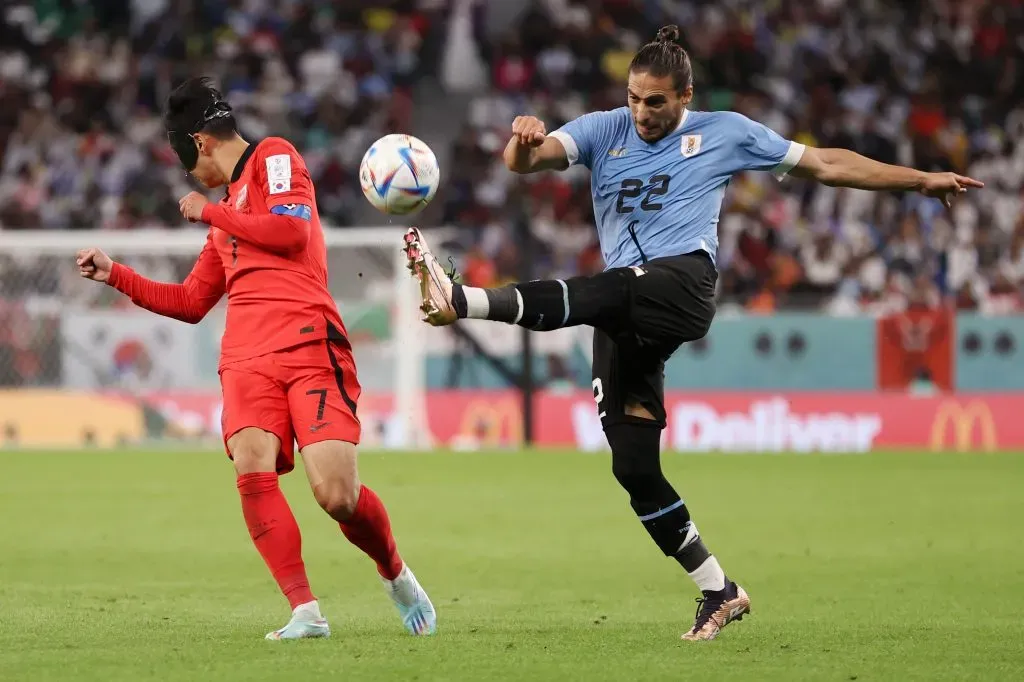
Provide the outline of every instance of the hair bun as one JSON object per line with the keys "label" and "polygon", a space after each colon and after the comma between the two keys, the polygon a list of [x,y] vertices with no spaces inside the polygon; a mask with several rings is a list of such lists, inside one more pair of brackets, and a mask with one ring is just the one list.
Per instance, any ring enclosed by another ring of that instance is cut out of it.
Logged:
{"label": "hair bun", "polygon": [[679,29],[677,25],[667,25],[660,29],[657,36],[657,42],[674,43],[679,39],[680,33]]}

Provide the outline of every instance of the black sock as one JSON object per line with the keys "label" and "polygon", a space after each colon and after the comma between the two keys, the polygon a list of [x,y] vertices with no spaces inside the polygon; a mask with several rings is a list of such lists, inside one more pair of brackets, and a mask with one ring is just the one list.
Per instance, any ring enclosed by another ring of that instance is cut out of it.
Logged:
{"label": "black sock", "polygon": [[520,300],[514,285],[504,287],[485,289],[489,308],[488,319],[510,323],[514,323],[520,315]]}
{"label": "black sock", "polygon": [[[540,281],[497,288],[471,289],[468,293],[462,285],[453,286],[453,306],[460,318],[473,317],[509,323],[540,331],[555,329],[561,326],[567,317],[565,313],[567,297],[564,283],[557,281]],[[468,296],[472,296],[474,304],[472,312]]]}
{"label": "black sock", "polygon": [[524,283],[516,285],[522,299],[522,314],[517,324],[528,329],[542,331],[553,330],[565,326],[569,316],[569,293],[567,284],[560,280],[546,280]]}
{"label": "black sock", "polygon": [[584,324],[599,325],[622,315],[629,299],[629,276],[617,269],[586,277],[574,277],[567,280],[544,280],[517,284],[516,288],[520,292],[523,304],[523,312],[518,324],[529,329],[543,331]]}
{"label": "black sock", "polygon": [[698,569],[711,555],[701,539],[698,535],[695,540],[686,545],[674,555],[679,564],[689,573]]}
{"label": "black sock", "polygon": [[678,560],[680,551],[686,538],[686,533],[690,526],[690,516],[687,507],[665,480],[665,494],[661,496],[662,502],[652,502],[650,496],[643,503],[635,498],[631,500],[631,506],[650,536],[666,556],[673,556]]}
{"label": "black sock", "polygon": [[462,284],[453,283],[452,298],[452,305],[459,319],[465,319],[468,315],[467,299]]}
{"label": "black sock", "polygon": [[676,557],[688,539],[688,533],[692,528],[687,507],[673,487],[664,477],[660,464],[660,448],[661,426],[655,423],[637,419],[633,421],[609,424],[605,430],[612,452],[613,475],[630,496],[631,507],[654,542],[665,555]]}
{"label": "black sock", "polygon": [[[473,288],[454,283],[452,295],[453,308],[460,319],[474,318],[513,323],[520,317],[520,310],[519,297],[514,285],[497,288]],[[468,295],[472,295],[476,304],[471,314]],[[486,306],[482,305],[485,298]]]}
{"label": "black sock", "polygon": [[577,277],[566,280],[541,280],[516,284],[498,288],[476,288],[455,284],[453,288],[452,304],[459,318],[477,318],[516,324],[532,330],[545,331],[582,324],[598,324],[621,315],[629,296],[628,279],[622,272],[614,270],[590,277]]}

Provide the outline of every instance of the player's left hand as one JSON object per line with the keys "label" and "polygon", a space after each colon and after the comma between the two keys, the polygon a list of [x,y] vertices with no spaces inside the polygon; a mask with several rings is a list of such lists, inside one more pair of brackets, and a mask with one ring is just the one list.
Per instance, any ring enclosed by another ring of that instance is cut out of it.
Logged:
{"label": "player's left hand", "polygon": [[948,209],[952,206],[952,201],[959,195],[966,192],[969,187],[979,188],[984,187],[984,183],[969,177],[950,172],[926,173],[925,181],[920,191],[927,196],[940,199]]}
{"label": "player's left hand", "polygon": [[209,202],[205,196],[198,192],[192,191],[183,197],[179,202],[179,208],[182,216],[191,222],[201,222],[202,218],[203,209]]}

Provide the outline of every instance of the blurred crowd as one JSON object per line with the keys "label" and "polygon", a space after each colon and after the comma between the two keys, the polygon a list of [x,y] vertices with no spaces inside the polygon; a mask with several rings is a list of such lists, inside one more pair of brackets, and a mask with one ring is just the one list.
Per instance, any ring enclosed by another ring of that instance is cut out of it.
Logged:
{"label": "blurred crowd", "polygon": [[[234,107],[244,135],[250,139],[279,134],[293,140],[302,152],[318,189],[318,205],[325,222],[344,226],[364,203],[358,188],[357,169],[363,150],[382,133],[409,127],[414,85],[422,73],[430,73],[444,34],[443,13],[448,0],[318,1],[282,0],[6,0],[0,8],[0,230],[178,228],[183,226],[176,199],[195,188],[167,144],[160,116],[169,91],[186,76],[213,75]],[[113,300],[101,287],[81,287],[65,259],[22,258],[0,251],[0,386],[53,383],[61,376],[60,311],[72,298],[87,294],[106,302]],[[155,257],[131,262],[154,278],[182,280],[192,260]]]}
{"label": "blurred crowd", "polygon": [[550,130],[583,112],[625,105],[624,81],[632,53],[667,23],[679,24],[695,67],[695,109],[736,109],[789,138],[809,145],[846,147],[884,162],[965,173],[986,182],[986,189],[968,194],[951,212],[919,195],[878,194],[824,187],[790,178],[780,184],[761,173],[745,174],[732,182],[720,225],[721,307],[766,313],[785,307],[825,309],[835,314],[887,314],[915,306],[954,305],[957,309],[999,313],[1020,312],[1024,282],[1024,10],[1023,0],[636,0],[537,0],[512,29],[478,50],[489,68],[491,87],[471,102],[465,131],[454,144],[455,174],[446,189],[446,220],[478,226],[480,235],[469,252],[465,275],[475,285],[514,280],[519,274],[524,220],[536,238],[531,251],[538,275],[589,272],[602,267],[594,235],[586,169],[519,180],[501,169],[500,153],[516,113],[541,115]]}
{"label": "blurred crowd", "polygon": [[[245,136],[285,135],[301,148],[316,183],[321,214],[329,224],[348,225],[364,206],[355,178],[361,153],[380,133],[411,129],[425,76],[468,94],[447,118],[459,121],[440,155],[449,174],[426,219],[463,227],[460,270],[469,284],[492,285],[520,278],[527,259],[534,277],[595,272],[603,267],[596,242],[586,169],[521,178],[505,171],[500,156],[516,113],[535,113],[550,129],[587,111],[621,106],[629,58],[663,23],[679,24],[695,67],[696,109],[735,109],[806,145],[848,147],[882,161],[966,173],[988,184],[957,203],[952,213],[917,195],[876,194],[823,187],[793,179],[777,184],[765,174],[745,174],[731,183],[720,225],[721,307],[764,313],[783,308],[815,308],[838,314],[882,314],[922,305],[1004,313],[1021,311],[1024,277],[1024,0],[532,0],[503,31],[485,30],[486,19],[522,2],[469,0],[314,1],[292,0],[14,0],[3,4],[0,39],[0,230],[181,227],[175,200],[192,187],[165,142],[159,114],[168,92],[181,78],[198,73],[214,75],[235,106]],[[0,253],[0,282],[9,294],[26,274]]]}
{"label": "blurred crowd", "polygon": [[190,189],[189,182],[166,143],[160,117],[168,92],[186,76],[213,75],[234,107],[244,134],[253,140],[272,134],[287,136],[301,148],[316,184],[321,215],[334,224],[345,225],[359,196],[356,170],[363,150],[383,131],[408,127],[412,101],[410,87],[422,71],[424,51],[438,43],[436,14],[446,0],[416,0],[366,3],[271,0],[17,0],[5,3],[0,28],[0,90],[5,104],[0,114],[0,224],[5,229],[44,227],[78,229],[182,226],[175,200]]}

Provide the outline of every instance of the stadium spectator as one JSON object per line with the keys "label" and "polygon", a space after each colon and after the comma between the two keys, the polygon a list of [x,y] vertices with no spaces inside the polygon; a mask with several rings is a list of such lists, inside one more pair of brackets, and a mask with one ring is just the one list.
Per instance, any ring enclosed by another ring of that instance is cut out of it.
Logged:
{"label": "stadium spectator", "polygon": [[115,228],[183,226],[174,200],[192,189],[168,149],[159,117],[168,92],[184,75],[200,71],[216,76],[236,107],[241,124],[253,138],[277,133],[300,143],[321,194],[318,204],[326,222],[347,225],[359,198],[356,169],[364,148],[383,132],[407,128],[411,111],[411,87],[424,68],[420,58],[438,2],[319,3],[287,0],[215,1],[115,0],[105,2],[7,3],[0,24],[0,88],[6,105],[0,116],[0,228]]}
{"label": "stadium spectator", "polygon": [[[799,307],[874,314],[905,306],[917,276],[927,275],[950,306],[1016,311],[1024,281],[1024,107],[1018,95],[1024,84],[1024,4],[1019,0],[908,0],[897,4],[863,0],[534,0],[506,32],[488,36],[485,13],[495,8],[477,0],[397,0],[369,3],[319,3],[303,0],[125,0],[43,3],[14,0],[0,19],[0,93],[0,229],[181,227],[174,200],[191,189],[164,141],[158,113],[174,82],[199,68],[219,78],[250,137],[279,133],[299,142],[319,190],[318,202],[325,222],[345,226],[363,209],[354,172],[364,148],[380,133],[411,128],[415,91],[424,78],[457,91],[475,85],[463,126],[441,155],[450,174],[426,218],[460,226],[467,257],[459,266],[481,280],[501,282],[520,272],[513,227],[525,210],[536,238],[534,270],[537,277],[599,270],[585,169],[521,180],[500,168],[500,151],[514,115],[527,111],[543,117],[551,128],[588,110],[622,105],[622,82],[631,52],[665,22],[690,27],[684,41],[694,59],[698,109],[735,108],[799,142],[850,147],[873,158],[929,169],[956,169],[988,183],[949,212],[916,195],[896,196],[814,187],[793,179],[780,185],[757,173],[734,179],[720,222],[721,304],[760,312]],[[12,262],[4,280],[43,288],[35,268]]]}
{"label": "stadium spectator", "polygon": [[[696,108],[739,110],[795,140],[821,146],[846,146],[878,159],[934,170],[958,170],[988,182],[984,193],[973,193],[951,213],[920,197],[880,195],[787,182],[780,186],[756,173],[733,181],[720,224],[721,301],[762,313],[781,307],[823,307],[835,311],[879,313],[906,307],[927,277],[950,304],[962,305],[969,298],[962,289],[979,289],[979,309],[1012,311],[1024,285],[1024,271],[1008,262],[1020,258],[1024,161],[1024,106],[1014,94],[1024,87],[1024,44],[1012,37],[1024,34],[1024,3],[981,0],[884,3],[863,0],[753,1],[537,0],[514,28],[481,52],[491,55],[492,89],[474,100],[453,158],[458,167],[478,141],[506,132],[516,113],[538,114],[552,129],[588,109],[621,106],[625,70],[633,49],[666,22],[688,27],[685,43],[695,61]],[[529,194],[551,198],[532,213],[534,234],[551,236],[592,217],[577,215],[589,206],[587,172],[574,169],[570,173],[517,180],[534,183]],[[537,276],[565,272],[555,250],[549,250],[537,265]],[[487,240],[510,239],[510,221],[500,218],[489,227]],[[459,213],[469,216],[474,210],[459,195]],[[478,146],[472,163],[482,168]],[[501,163],[493,152],[486,164]]]}

